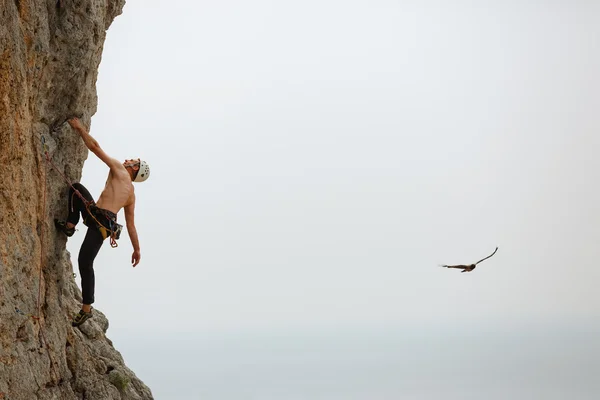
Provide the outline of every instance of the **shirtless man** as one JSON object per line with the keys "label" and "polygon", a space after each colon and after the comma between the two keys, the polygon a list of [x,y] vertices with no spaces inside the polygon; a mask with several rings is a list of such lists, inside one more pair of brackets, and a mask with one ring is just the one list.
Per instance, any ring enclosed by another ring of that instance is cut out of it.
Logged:
{"label": "shirtless man", "polygon": [[127,229],[134,251],[132,255],[132,264],[134,268],[141,259],[139,243],[134,221],[135,195],[132,182],[143,182],[148,178],[150,171],[148,166],[144,161],[132,159],[121,162],[108,156],[76,117],[67,121],[82,138],[87,148],[91,151],[110,168],[105,187],[96,203],[86,188],[79,183],[74,183],[69,191],[69,215],[65,221],[55,220],[56,227],[69,237],[73,235],[81,214],[84,223],[88,229],[80,250],[78,260],[81,282],[83,301],[82,308],[73,319],[72,326],[78,326],[93,316],[91,305],[94,301],[95,280],[93,267],[93,263],[106,237],[111,237],[111,244],[116,244],[115,240],[119,238],[122,226],[116,223],[118,212],[124,207],[125,218]]}

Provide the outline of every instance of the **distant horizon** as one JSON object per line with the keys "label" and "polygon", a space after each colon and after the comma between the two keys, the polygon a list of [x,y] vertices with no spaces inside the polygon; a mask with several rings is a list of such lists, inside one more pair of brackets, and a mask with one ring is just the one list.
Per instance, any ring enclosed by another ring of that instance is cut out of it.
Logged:
{"label": "distant horizon", "polygon": [[[482,332],[465,327],[460,334],[437,330],[422,330],[422,335],[404,335],[402,330],[385,333],[379,331],[377,335],[344,331],[337,335],[312,333],[234,334],[222,336],[197,333],[190,336],[179,335],[177,342],[164,346],[162,340],[152,344],[144,339],[123,343],[129,353],[140,356],[151,348],[154,360],[162,366],[178,362],[184,369],[183,375],[169,375],[166,369],[155,370],[151,365],[132,365],[140,378],[162,383],[153,392],[157,397],[178,400],[199,398],[224,400],[244,398],[271,399],[281,398],[300,399],[310,398],[367,400],[375,395],[384,400],[410,395],[414,398],[435,400],[442,389],[446,393],[445,398],[455,399],[474,398],[501,399],[509,398],[525,400],[543,395],[548,399],[564,399],[569,392],[556,387],[559,383],[544,379],[558,372],[573,385],[569,390],[577,390],[577,400],[593,400],[600,391],[600,385],[595,378],[600,369],[597,357],[600,351],[599,329],[587,333],[538,329],[496,333]],[[365,379],[378,383],[366,386],[356,383]],[[193,378],[195,390],[184,383]],[[485,378],[486,372],[494,372],[494,376]],[[466,370],[456,365],[470,365]]]}
{"label": "distant horizon", "polygon": [[[403,332],[414,333],[423,331],[432,332],[443,329],[445,334],[459,334],[466,331],[486,332],[492,334],[516,334],[551,330],[555,333],[564,331],[578,333],[585,333],[591,331],[600,333],[600,323],[586,316],[571,315],[558,318],[544,318],[537,316],[517,318],[504,317],[495,319],[478,317],[474,319],[442,319],[435,321],[421,321],[407,319],[405,323],[376,321],[369,323],[338,322],[311,324],[300,323],[296,324],[281,324],[276,326],[264,327],[254,325],[242,326],[237,325],[188,329],[184,326],[158,326],[154,327],[138,325],[140,331],[151,329],[158,335],[186,335],[201,334],[208,337],[231,336],[237,336],[243,331],[245,335],[262,337],[270,335],[289,334],[309,335],[314,334],[336,334],[342,331],[369,334],[384,332]],[[125,321],[115,319],[115,326],[111,323],[106,335],[110,338],[111,332],[117,334]],[[105,316],[110,320],[110,314]]]}

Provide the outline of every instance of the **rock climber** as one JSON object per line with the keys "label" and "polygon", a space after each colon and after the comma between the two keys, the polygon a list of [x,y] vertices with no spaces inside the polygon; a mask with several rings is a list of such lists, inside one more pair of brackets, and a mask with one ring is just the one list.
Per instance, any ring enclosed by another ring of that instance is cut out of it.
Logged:
{"label": "rock climber", "polygon": [[78,118],[72,118],[68,120],[71,127],[80,135],[88,149],[92,152],[110,168],[105,187],[96,203],[87,189],[80,183],[75,183],[70,186],[68,202],[69,212],[66,220],[55,219],[55,226],[69,237],[73,235],[81,214],[84,224],[88,227],[86,235],[79,252],[78,260],[83,300],[81,310],[73,317],[72,326],[79,326],[92,317],[92,305],[94,301],[95,278],[94,274],[93,263],[105,239],[110,236],[112,246],[116,246],[116,241],[120,235],[122,227],[117,221],[117,214],[123,207],[127,230],[134,250],[131,261],[134,268],[139,263],[141,258],[139,242],[134,220],[134,210],[136,201],[133,182],[143,182],[149,177],[150,171],[148,164],[140,159],[129,159],[122,162],[107,155],[97,142],[88,132]]}

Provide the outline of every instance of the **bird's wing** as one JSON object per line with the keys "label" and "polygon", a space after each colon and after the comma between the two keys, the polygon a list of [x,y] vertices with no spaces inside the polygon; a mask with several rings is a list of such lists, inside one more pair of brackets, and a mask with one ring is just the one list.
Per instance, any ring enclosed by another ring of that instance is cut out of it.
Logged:
{"label": "bird's wing", "polygon": [[485,260],[491,257],[497,252],[498,248],[497,246],[496,248],[492,254],[480,260],[476,263],[474,264],[476,265]]}
{"label": "bird's wing", "polygon": [[463,269],[467,269],[471,267],[467,265],[441,265],[442,267],[449,268]]}

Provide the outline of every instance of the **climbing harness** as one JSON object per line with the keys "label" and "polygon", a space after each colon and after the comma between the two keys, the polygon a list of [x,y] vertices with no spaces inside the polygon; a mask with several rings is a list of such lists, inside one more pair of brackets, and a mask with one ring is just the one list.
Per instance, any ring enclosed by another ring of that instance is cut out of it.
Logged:
{"label": "climbing harness", "polygon": [[[85,206],[88,213],[97,224],[96,228],[101,232],[103,239],[110,238],[110,246],[113,248],[119,247],[117,241],[119,238],[122,230],[122,226],[114,221],[105,214],[102,209],[98,208],[93,201],[87,200],[72,184],[66,176],[52,161],[49,155],[49,150],[47,144],[46,144],[44,135],[41,135],[42,145],[42,149],[45,155],[45,158],[52,168],[60,174],[68,185],[73,189],[73,195],[79,196]],[[109,227],[107,227],[99,221],[95,214],[97,213],[102,214],[107,217]],[[84,225],[89,226],[86,222],[84,219]],[[74,204],[72,200],[70,204]]]}
{"label": "climbing harness", "polygon": [[[111,213],[106,210],[99,208],[93,203],[86,206],[88,213],[92,218],[96,224],[95,228],[97,228],[101,234],[104,241],[109,236],[110,238],[111,247],[117,247],[116,239],[117,241],[120,237],[120,235],[122,230],[122,226],[114,221]],[[98,217],[99,215],[105,218],[106,221],[108,221],[108,228],[98,221]],[[86,226],[90,226],[87,217],[83,221]]]}

